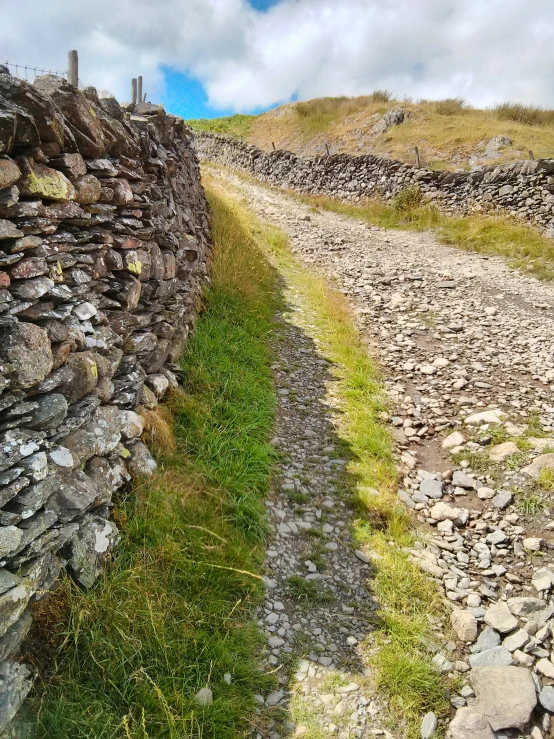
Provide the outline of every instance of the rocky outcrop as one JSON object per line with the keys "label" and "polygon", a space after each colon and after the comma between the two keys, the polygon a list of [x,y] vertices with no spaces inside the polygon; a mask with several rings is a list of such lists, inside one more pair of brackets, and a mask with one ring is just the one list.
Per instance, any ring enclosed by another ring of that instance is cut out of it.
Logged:
{"label": "rocky outcrop", "polygon": [[395,160],[373,155],[353,156],[345,154],[304,158],[287,151],[264,152],[256,147],[238,140],[208,133],[196,133],[195,145],[200,157],[233,169],[250,173],[258,179],[271,185],[295,190],[302,193],[327,196],[355,202],[376,196],[390,199],[408,187],[419,187],[425,200],[450,213],[484,212],[497,211],[529,221],[546,231],[548,236],[554,237],[554,159],[519,161],[505,166],[476,166],[470,171],[455,172],[420,169]]}
{"label": "rocky outcrop", "polygon": [[58,77],[44,76],[31,84],[0,73],[0,734],[30,689],[29,670],[13,659],[28,628],[30,605],[45,594],[65,567],[82,587],[91,586],[118,540],[117,527],[109,518],[113,494],[135,474],[149,473],[156,465],[141,440],[141,402],[152,408],[176,378],[178,357],[195,318],[195,306],[206,272],[209,247],[207,208],[189,132],[181,120],[167,114],[158,106],[144,104],[123,109],[110,95],[98,96],[92,87],[80,92]]}

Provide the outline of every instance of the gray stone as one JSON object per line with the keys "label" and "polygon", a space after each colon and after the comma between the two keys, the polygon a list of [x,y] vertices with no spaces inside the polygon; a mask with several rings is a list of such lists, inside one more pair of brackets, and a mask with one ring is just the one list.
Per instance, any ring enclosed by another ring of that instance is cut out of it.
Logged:
{"label": "gray stone", "polygon": [[0,663],[0,731],[4,731],[12,720],[30,691],[32,684],[31,673],[28,667],[17,662],[4,661]]}
{"label": "gray stone", "polygon": [[474,642],[477,638],[477,620],[471,611],[456,608],[451,615],[451,620],[452,626],[459,639],[466,642]]}
{"label": "gray stone", "polygon": [[486,611],[484,619],[486,623],[494,629],[502,634],[512,631],[518,626],[517,618],[515,618],[507,603],[501,601],[489,607]]}
{"label": "gray stone", "polygon": [[552,613],[552,606],[549,606],[544,600],[533,597],[520,596],[507,599],[507,605],[510,611],[514,616],[530,618],[539,623],[545,621]]}
{"label": "gray stone", "polygon": [[48,509],[56,513],[60,521],[64,523],[71,521],[91,507],[98,495],[98,491],[94,482],[82,470],[66,471],[60,470],[57,474],[59,482],[59,487],[51,496],[47,502]]}
{"label": "gray stone", "polygon": [[506,728],[523,728],[528,722],[537,703],[537,698],[534,681],[529,671],[525,668],[512,666],[489,666],[473,669],[471,676],[471,682],[476,694],[475,710],[485,717],[494,731]]}
{"label": "gray stone", "polygon": [[60,394],[53,393],[45,396],[38,396],[36,399],[37,405],[36,409],[32,411],[30,421],[26,423],[28,427],[39,430],[51,429],[56,428],[61,425],[67,414],[68,407],[68,403],[64,396]]}
{"label": "gray stone", "polygon": [[493,507],[498,509],[503,510],[513,503],[513,496],[511,492],[502,490],[500,491],[493,497],[491,502]]}
{"label": "gray stone", "polygon": [[495,735],[486,719],[482,714],[477,712],[471,707],[462,707],[457,710],[456,716],[449,725],[449,732],[452,739],[495,739]]}
{"label": "gray stone", "polygon": [[554,713],[554,687],[550,685],[543,687],[539,694],[539,700],[542,706],[549,712]]}
{"label": "gray stone", "polygon": [[501,637],[499,633],[489,626],[486,626],[480,634],[475,645],[470,649],[474,653],[492,649],[500,645]]}
{"label": "gray stone", "polygon": [[429,712],[423,717],[420,730],[421,739],[432,739],[435,733],[438,726],[438,720],[436,714],[432,712]]}
{"label": "gray stone", "polygon": [[52,368],[53,364],[53,358],[49,339],[45,330],[32,324],[19,322],[8,326],[0,326],[0,367],[2,372],[9,380],[12,388],[28,388],[38,383],[46,377]]}
{"label": "gray stone", "polygon": [[127,468],[132,476],[138,478],[151,475],[157,470],[157,464],[146,446],[141,441],[135,441],[127,445],[131,454],[130,458],[126,460]]}
{"label": "gray stone", "polygon": [[202,706],[207,706],[213,704],[213,691],[209,688],[205,687],[200,689],[195,695],[195,699],[198,704]]}
{"label": "gray stone", "polygon": [[475,481],[462,471],[456,470],[453,474],[452,483],[454,487],[459,487],[467,489],[474,489]]}
{"label": "gray stone", "polygon": [[502,666],[512,665],[513,663],[511,654],[507,649],[502,646],[498,646],[491,649],[486,650],[470,655],[469,661],[472,668],[495,665]]}
{"label": "gray stone", "polygon": [[118,543],[120,539],[116,525],[112,521],[108,521],[98,516],[91,515],[85,517],[84,521],[70,543],[70,550],[69,565],[76,580],[87,589],[91,587],[104,567],[114,546]]}
{"label": "gray stone", "polygon": [[443,493],[442,490],[443,486],[442,481],[438,480],[430,479],[424,479],[421,483],[419,489],[421,493],[429,498],[436,499],[441,498]]}

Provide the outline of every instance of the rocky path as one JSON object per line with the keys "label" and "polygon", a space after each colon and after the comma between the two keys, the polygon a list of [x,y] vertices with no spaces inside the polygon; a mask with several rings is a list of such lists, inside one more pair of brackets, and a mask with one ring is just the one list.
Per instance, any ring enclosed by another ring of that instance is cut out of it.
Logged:
{"label": "rocky path", "polygon": [[330,212],[317,212],[289,197],[222,172],[231,186],[239,190],[259,217],[281,227],[289,237],[294,252],[315,269],[330,276],[350,299],[360,326],[380,358],[393,408],[390,419],[398,448],[403,479],[399,497],[412,512],[421,536],[410,555],[441,585],[452,609],[453,642],[447,635],[434,660],[439,670],[460,678],[461,691],[451,698],[456,717],[450,728],[452,739],[554,736],[550,716],[554,709],[553,599],[554,571],[554,414],[554,287],[512,270],[503,259],[467,253],[441,245],[432,234],[380,230]]}
{"label": "rocky path", "polygon": [[352,513],[343,500],[348,484],[341,444],[334,428],[333,379],[310,333],[310,315],[300,295],[288,289],[286,296],[288,307],[278,324],[277,361],[273,368],[278,393],[277,434],[272,442],[279,451],[279,473],[275,481],[273,497],[266,503],[273,533],[267,555],[267,598],[258,623],[267,634],[266,670],[276,670],[280,688],[259,701],[269,709],[266,713],[269,717],[255,735],[260,739],[290,736],[318,739],[329,736],[350,739],[372,736],[392,737],[383,727],[386,713],[375,698],[372,684],[359,645],[370,634],[376,605],[366,587],[370,575],[369,558],[355,548],[350,531]]}

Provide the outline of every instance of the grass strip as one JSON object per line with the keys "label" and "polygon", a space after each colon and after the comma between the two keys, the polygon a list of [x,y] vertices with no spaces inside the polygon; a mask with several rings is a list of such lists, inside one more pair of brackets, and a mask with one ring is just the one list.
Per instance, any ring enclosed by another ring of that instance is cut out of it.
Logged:
{"label": "grass strip", "polygon": [[410,192],[399,193],[398,199],[389,204],[379,200],[372,200],[359,204],[349,204],[327,197],[300,196],[302,201],[316,208],[363,220],[372,225],[393,229],[420,231],[433,230],[442,243],[468,251],[509,258],[510,265],[522,272],[530,274],[542,280],[554,281],[554,241],[543,236],[535,227],[495,214],[471,214],[460,216],[450,216],[442,213],[434,206],[420,204],[417,197],[410,199],[403,196]]}
{"label": "grass strip", "polygon": [[[418,739],[421,716],[431,709],[445,717],[450,709],[447,698],[448,685],[432,663],[435,639],[431,626],[432,619],[445,619],[447,612],[437,587],[409,558],[406,548],[414,542],[411,520],[397,499],[397,476],[392,438],[383,418],[388,408],[379,367],[363,342],[346,299],[324,279],[307,270],[291,253],[285,234],[277,228],[261,224],[244,208],[240,215],[245,228],[258,235],[259,243],[266,246],[270,258],[284,277],[288,287],[299,297],[306,309],[306,330],[317,343],[320,353],[329,360],[337,381],[340,425],[338,430],[350,457],[348,468],[353,503],[359,516],[355,524],[355,537],[373,555],[375,572],[373,591],[380,604],[380,648],[372,658],[377,684],[410,739]],[[224,187],[209,173],[208,182],[222,194]]]}
{"label": "grass strip", "polygon": [[[205,308],[190,339],[182,362],[184,386],[169,402],[170,414],[162,409],[147,416],[151,435],[158,439],[159,472],[152,479],[137,481],[132,491],[118,503],[114,516],[122,531],[122,542],[114,553],[110,567],[89,592],[81,592],[67,579],[57,593],[37,605],[34,643],[41,646],[30,655],[43,676],[29,704],[37,738],[55,737],[59,739],[175,739],[179,738],[234,739],[245,734],[254,717],[254,695],[269,687],[272,680],[260,673],[256,659],[262,640],[255,623],[255,609],[264,592],[259,578],[264,558],[264,498],[268,491],[273,458],[269,441],[274,421],[275,395],[271,377],[273,316],[278,300],[275,275],[250,234],[241,225],[230,206],[212,194],[214,253],[211,284],[204,297]],[[193,697],[204,686],[213,690],[213,703],[202,707]],[[44,635],[50,636],[51,649],[44,652]]]}

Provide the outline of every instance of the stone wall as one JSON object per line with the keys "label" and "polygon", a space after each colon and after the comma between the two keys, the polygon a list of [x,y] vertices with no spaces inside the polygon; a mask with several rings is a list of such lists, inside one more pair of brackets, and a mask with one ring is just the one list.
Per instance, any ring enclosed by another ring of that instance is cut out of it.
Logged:
{"label": "stone wall", "polygon": [[195,145],[201,158],[241,171],[248,172],[260,180],[274,186],[293,189],[302,193],[328,196],[354,202],[376,196],[388,199],[410,186],[419,186],[426,200],[432,202],[445,212],[498,211],[530,221],[546,232],[547,236],[554,237],[554,159],[530,161],[520,161],[504,166],[478,166],[467,172],[457,173],[419,169],[395,160],[372,155],[354,156],[344,154],[311,158],[303,158],[286,151],[265,152],[241,141],[207,133],[200,133],[195,135]]}
{"label": "stone wall", "polygon": [[31,686],[30,670],[16,659],[18,646],[29,628],[32,602],[42,597],[66,567],[81,586],[91,586],[119,536],[110,514],[113,494],[133,476],[151,471],[156,465],[140,438],[143,430],[141,408],[153,409],[169,386],[176,383],[177,361],[194,320],[198,295],[206,275],[209,246],[207,207],[189,129],[157,105],[120,106],[113,97],[90,88],[80,92],[55,76],[38,77],[32,85],[0,73],[0,733],[10,721]]}

